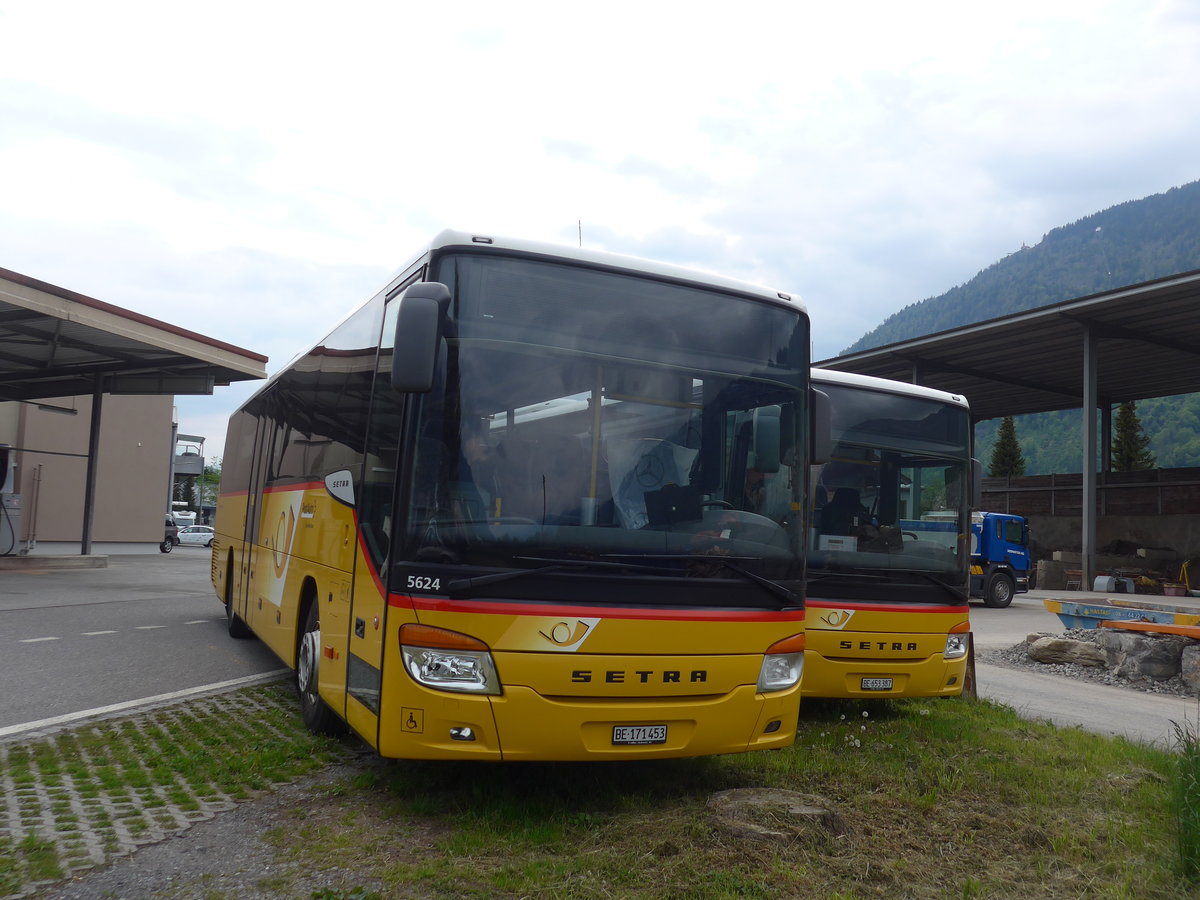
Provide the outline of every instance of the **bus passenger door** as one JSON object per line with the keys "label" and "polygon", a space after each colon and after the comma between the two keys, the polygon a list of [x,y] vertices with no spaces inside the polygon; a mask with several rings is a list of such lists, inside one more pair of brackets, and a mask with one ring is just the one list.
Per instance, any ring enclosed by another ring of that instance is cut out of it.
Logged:
{"label": "bus passenger door", "polygon": [[[395,535],[395,501],[398,459],[403,458],[399,446],[408,394],[393,390],[390,379],[396,318],[399,305],[397,295],[386,307],[369,413],[362,474],[354,499],[359,532],[350,609],[350,630],[346,672],[346,718],[353,728],[374,746],[378,747],[378,720],[383,679],[384,641],[387,630],[388,572]],[[411,280],[418,280],[419,272]]]}
{"label": "bus passenger door", "polygon": [[272,430],[270,419],[261,414],[255,417],[257,421],[253,459],[254,463],[251,469],[244,525],[244,538],[237,562],[236,586],[233,594],[234,612],[247,624],[253,626],[252,599],[255,593],[256,570],[260,554],[259,548],[263,499],[262,493],[268,458],[267,446]]}

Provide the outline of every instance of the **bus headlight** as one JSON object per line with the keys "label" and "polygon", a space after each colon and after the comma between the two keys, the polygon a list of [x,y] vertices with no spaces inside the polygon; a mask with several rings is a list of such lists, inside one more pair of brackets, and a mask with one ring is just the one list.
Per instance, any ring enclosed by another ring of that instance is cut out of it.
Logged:
{"label": "bus headlight", "polygon": [[962,633],[957,634],[953,633],[947,636],[944,652],[944,660],[954,660],[959,659],[966,655],[968,651],[969,641],[969,635]]}
{"label": "bus headlight", "polygon": [[766,692],[785,690],[793,687],[801,681],[804,663],[805,636],[800,634],[776,643],[769,648],[763,659],[757,684],[757,691]]}
{"label": "bus headlight", "polygon": [[410,624],[401,627],[399,637],[402,656],[406,670],[415,681],[430,688],[456,692],[497,695],[502,693],[499,679],[491,653],[484,643],[466,635],[434,627]]}

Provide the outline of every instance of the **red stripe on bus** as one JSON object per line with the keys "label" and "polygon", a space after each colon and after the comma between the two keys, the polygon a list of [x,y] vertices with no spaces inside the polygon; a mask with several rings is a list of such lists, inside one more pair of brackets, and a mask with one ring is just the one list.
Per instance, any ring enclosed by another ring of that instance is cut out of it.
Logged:
{"label": "red stripe on bus", "polygon": [[910,613],[949,613],[968,614],[969,606],[944,606],[936,604],[920,605],[898,605],[883,601],[876,603],[864,601],[843,601],[807,598],[806,604],[808,608],[865,610]]}
{"label": "red stripe on bus", "polygon": [[298,492],[309,490],[324,489],[324,481],[311,481],[309,482],[299,482],[283,485],[268,487],[263,489],[263,494],[277,493]]}
{"label": "red stripe on bus", "polygon": [[597,616],[607,618],[694,621],[714,621],[803,622],[805,615],[804,610],[771,611],[760,610],[638,609],[557,604],[536,604],[520,602],[470,600],[464,601],[433,597],[418,597],[394,593],[389,595],[389,606],[432,611],[506,615],[581,616]]}

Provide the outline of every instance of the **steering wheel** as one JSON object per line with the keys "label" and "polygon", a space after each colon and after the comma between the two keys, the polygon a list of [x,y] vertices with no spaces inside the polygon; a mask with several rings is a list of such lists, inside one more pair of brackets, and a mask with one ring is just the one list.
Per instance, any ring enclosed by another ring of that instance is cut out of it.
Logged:
{"label": "steering wheel", "polygon": [[731,502],[723,500],[708,500],[700,502],[702,507],[717,507],[727,509],[732,509],[734,508]]}

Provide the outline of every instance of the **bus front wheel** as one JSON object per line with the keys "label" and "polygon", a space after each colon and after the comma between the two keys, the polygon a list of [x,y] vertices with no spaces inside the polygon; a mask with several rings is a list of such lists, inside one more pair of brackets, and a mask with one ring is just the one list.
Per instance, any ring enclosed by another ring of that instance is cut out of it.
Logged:
{"label": "bus front wheel", "polygon": [[341,721],[319,695],[320,628],[318,602],[315,597],[309,606],[297,653],[296,684],[300,699],[304,725],[315,734],[337,735],[344,731]]}

